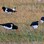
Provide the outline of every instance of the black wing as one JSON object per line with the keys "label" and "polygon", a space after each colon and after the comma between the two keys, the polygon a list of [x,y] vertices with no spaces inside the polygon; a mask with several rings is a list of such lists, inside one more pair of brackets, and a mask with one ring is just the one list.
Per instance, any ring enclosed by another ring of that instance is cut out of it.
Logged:
{"label": "black wing", "polygon": [[0,24],[0,25],[8,27],[12,27],[11,26],[12,23],[6,23],[4,24]]}

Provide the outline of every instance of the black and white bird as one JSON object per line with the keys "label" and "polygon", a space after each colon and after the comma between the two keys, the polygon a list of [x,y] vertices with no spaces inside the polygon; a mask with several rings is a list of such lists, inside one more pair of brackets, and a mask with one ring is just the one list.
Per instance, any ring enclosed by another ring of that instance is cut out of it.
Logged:
{"label": "black and white bird", "polygon": [[41,17],[40,22],[43,23],[44,23],[44,17]]}
{"label": "black and white bird", "polygon": [[18,26],[17,26],[12,23],[6,23],[4,24],[0,24],[2,27],[9,30],[10,29],[18,29]]}
{"label": "black and white bird", "polygon": [[38,21],[34,21],[36,22],[32,22],[30,26],[31,26],[35,29],[39,28],[38,27]]}
{"label": "black and white bird", "polygon": [[12,12],[16,12],[16,7],[12,9],[7,7],[2,7],[2,9],[4,12],[11,13]]}

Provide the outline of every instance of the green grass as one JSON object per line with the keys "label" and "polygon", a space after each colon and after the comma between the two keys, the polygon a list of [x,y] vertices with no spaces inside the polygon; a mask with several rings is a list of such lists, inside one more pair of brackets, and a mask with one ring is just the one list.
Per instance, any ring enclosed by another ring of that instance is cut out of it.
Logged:
{"label": "green grass", "polygon": [[14,32],[8,33],[6,33],[0,32],[0,41],[14,41],[18,42],[23,41],[43,41],[44,39],[44,34],[43,36],[42,32],[33,32],[29,31],[31,32],[23,32],[25,33],[21,32],[19,35]]}
{"label": "green grass", "polygon": [[[26,20],[26,23],[23,24],[23,23],[21,24],[19,23],[21,21],[22,22],[22,19],[18,21],[19,24],[17,24],[20,27],[19,30],[22,30],[19,32],[19,34],[16,33],[15,31],[12,31],[10,33],[3,33],[3,32],[0,32],[0,41],[16,41],[17,42],[23,41],[26,42],[26,41],[44,41],[44,34],[41,31],[38,31],[39,29],[37,31],[35,30],[35,31],[30,31],[31,30],[29,26],[32,21],[29,19],[26,18],[27,20]],[[14,3],[13,5],[17,7],[18,6],[19,9],[21,9],[22,11],[23,7],[26,8],[24,10],[27,9],[29,7],[29,10],[31,8],[32,11],[35,9],[37,9],[37,10],[39,9],[42,10],[44,8],[44,4],[43,3],[40,4],[40,3],[36,3],[36,4],[35,3],[27,3],[25,4],[25,3],[16,4]],[[34,13],[31,12],[33,17],[34,16]],[[3,5],[6,6],[7,4],[2,4]],[[18,18],[16,16],[13,16],[13,17]],[[41,26],[43,27],[44,30],[44,25]],[[34,9],[33,9],[33,6],[34,6]],[[8,7],[10,6],[8,5]],[[20,16],[20,14],[18,14]],[[21,15],[22,15],[22,12]],[[41,27],[40,27],[41,30]],[[22,6],[24,6],[22,7]],[[43,13],[44,14],[44,12]],[[30,13],[29,13],[31,15]],[[6,20],[4,19],[4,20]],[[12,22],[10,21],[10,22]],[[0,4],[1,5],[1,4]],[[22,8],[22,9],[21,8]],[[19,10],[18,11],[19,11]],[[29,12],[30,12],[30,11]],[[25,13],[24,13],[25,14]],[[27,15],[27,14],[26,14]],[[36,14],[35,15],[36,15]],[[38,14],[39,15],[39,14]],[[28,16],[27,16],[28,17]],[[10,18],[10,17],[9,18]],[[31,17],[30,17],[31,18]],[[38,18],[38,17],[37,17]],[[24,19],[23,19],[24,20]]]}

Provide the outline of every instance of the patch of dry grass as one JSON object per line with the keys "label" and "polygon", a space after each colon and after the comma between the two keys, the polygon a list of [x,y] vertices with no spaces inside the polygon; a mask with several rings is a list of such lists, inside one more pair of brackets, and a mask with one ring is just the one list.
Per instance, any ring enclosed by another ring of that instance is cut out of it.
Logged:
{"label": "patch of dry grass", "polygon": [[[18,28],[18,32],[15,31],[13,31],[12,30],[10,31],[10,30],[6,30],[0,27],[0,31],[1,33],[0,33],[0,41],[4,41],[5,40],[5,41],[18,41],[19,42],[19,41],[32,41],[35,40],[35,41],[41,41],[44,40],[44,37],[43,34],[41,34],[42,32],[39,31],[42,31],[42,29],[44,29],[44,24],[39,25],[38,29],[36,30],[37,33],[35,33],[35,31],[33,30],[33,28],[30,27],[31,22],[38,20],[38,22],[42,16],[44,16],[44,4],[43,3],[40,3],[35,0],[31,0],[29,1],[29,0],[11,0],[11,1],[10,0],[7,0],[5,1],[5,0],[0,0],[0,23],[13,22],[14,24],[18,25],[19,28]],[[18,11],[16,13],[12,13],[12,15],[11,14],[8,14],[2,11],[2,9],[1,8],[2,6],[6,6],[12,8],[16,6],[16,10]],[[30,34],[31,33],[31,35],[28,36],[28,34]],[[8,35],[8,33],[10,34]],[[30,33],[27,32],[30,32]],[[3,34],[3,33],[5,33]],[[31,32],[32,31],[32,32]],[[34,32],[33,32],[34,31]],[[16,33],[15,32],[16,32]],[[43,32],[44,33],[44,32]]]}

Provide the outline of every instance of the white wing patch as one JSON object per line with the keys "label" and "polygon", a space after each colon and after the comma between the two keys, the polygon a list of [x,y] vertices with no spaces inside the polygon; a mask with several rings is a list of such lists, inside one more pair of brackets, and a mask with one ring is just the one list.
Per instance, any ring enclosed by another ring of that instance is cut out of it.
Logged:
{"label": "white wing patch", "polygon": [[11,12],[8,12],[7,9],[7,7],[5,11],[5,12],[9,14],[11,14]]}
{"label": "white wing patch", "polygon": [[12,27],[10,27],[10,28],[6,26],[1,26],[4,28],[10,30],[8,29],[12,29]]}
{"label": "white wing patch", "polygon": [[7,7],[5,11],[6,13],[7,11]]}

